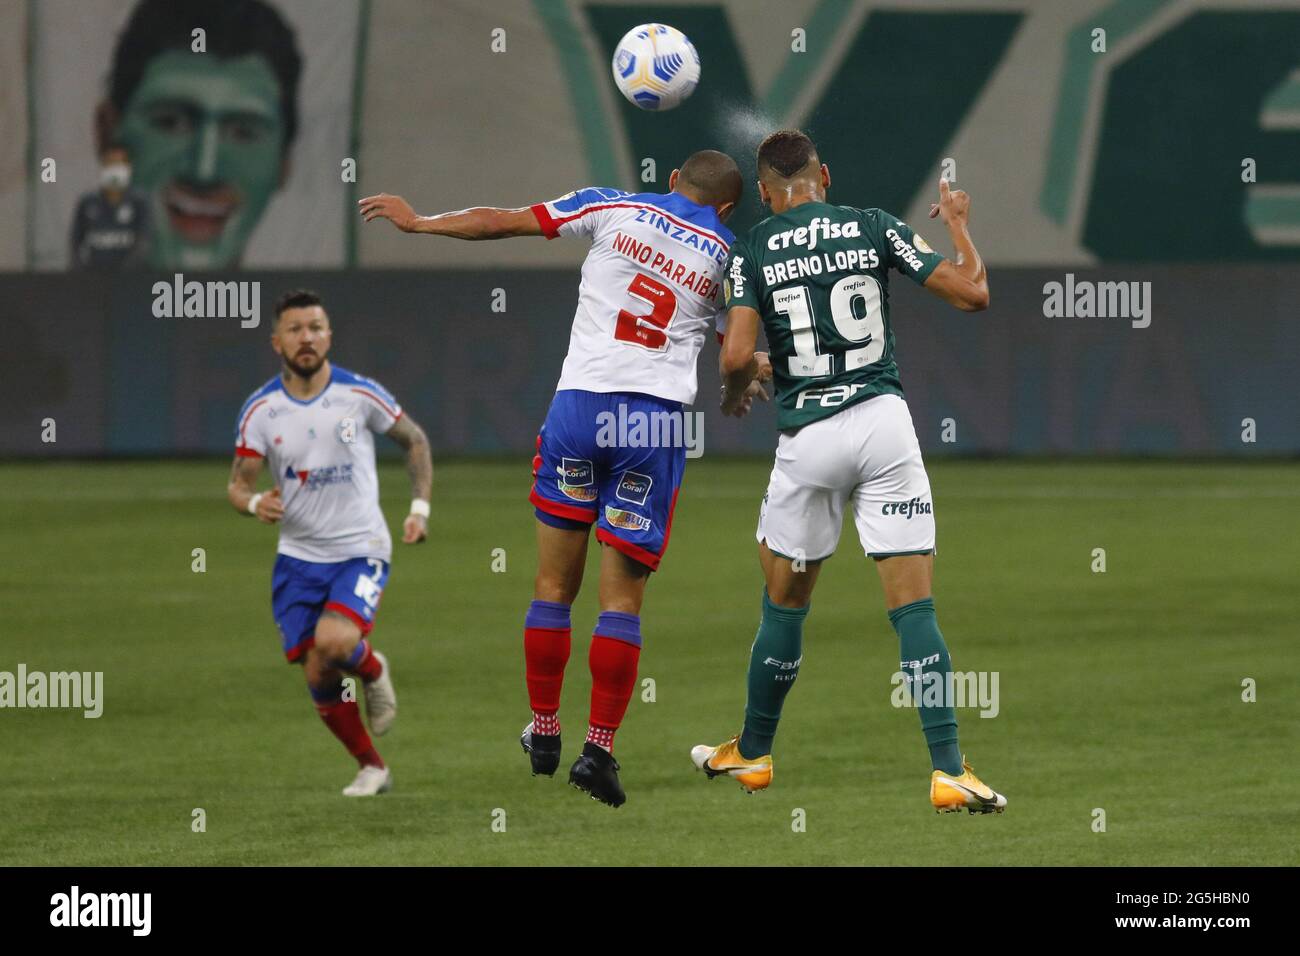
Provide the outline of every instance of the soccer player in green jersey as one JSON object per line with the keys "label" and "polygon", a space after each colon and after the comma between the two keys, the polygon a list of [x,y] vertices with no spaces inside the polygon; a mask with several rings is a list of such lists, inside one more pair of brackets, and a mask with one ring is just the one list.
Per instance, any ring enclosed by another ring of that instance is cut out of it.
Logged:
{"label": "soccer player in green jersey", "polygon": [[935,531],[930,486],[894,359],[888,303],[888,273],[892,267],[960,310],[981,311],[990,301],[985,270],[967,229],[969,196],[940,182],[940,200],[930,212],[943,220],[958,254],[951,260],[936,253],[909,226],[883,210],[830,205],[825,198],[832,179],[808,136],[796,130],[770,134],[758,149],[759,192],[773,213],[731,246],[724,288],[728,310],[721,362],[724,413],[737,412],[751,382],[767,375],[764,359],[754,351],[760,322],[765,330],[776,392],[780,438],[757,529],[760,561],[766,581],[761,620],[751,652],[743,733],[720,745],[694,747],[692,761],[710,777],[731,775],[750,793],[768,786],[772,775],[772,745],[784,701],[802,662],[802,630],[821,564],[837,547],[845,504],[851,502],[862,547],[879,572],[890,620],[901,642],[901,671],[907,675],[933,765],[929,798],[937,811],[1001,812],[1008,801],[975,777],[959,749],[948,651],[938,626],[931,592]]}

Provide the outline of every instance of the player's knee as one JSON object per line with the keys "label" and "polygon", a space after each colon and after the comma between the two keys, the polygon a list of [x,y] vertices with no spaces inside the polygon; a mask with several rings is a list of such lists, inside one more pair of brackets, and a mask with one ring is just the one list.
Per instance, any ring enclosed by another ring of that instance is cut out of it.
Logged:
{"label": "player's knee", "polygon": [[355,647],[361,636],[360,630],[354,622],[340,615],[324,614],[317,623],[314,649],[320,652],[324,659],[331,663],[346,659]]}
{"label": "player's knee", "polygon": [[766,583],[769,601],[780,608],[805,608],[810,602],[819,569],[820,562],[812,563],[798,570],[794,570],[795,565],[778,560],[773,569],[774,573],[769,574]]}
{"label": "player's knee", "polygon": [[600,603],[602,612],[615,612],[639,616],[642,602],[640,595],[611,595],[602,597]]}
{"label": "player's knee", "polygon": [[788,582],[777,584],[768,584],[768,598],[771,604],[782,608],[799,609],[807,606],[810,600],[810,589],[802,585]]}
{"label": "player's knee", "polygon": [[572,576],[539,571],[535,579],[534,598],[540,600],[563,604],[572,604],[578,593],[578,581],[573,580]]}

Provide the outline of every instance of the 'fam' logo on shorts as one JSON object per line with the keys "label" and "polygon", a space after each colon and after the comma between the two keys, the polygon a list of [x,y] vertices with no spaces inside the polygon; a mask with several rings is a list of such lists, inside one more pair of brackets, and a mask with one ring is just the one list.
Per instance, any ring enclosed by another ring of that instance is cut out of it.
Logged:
{"label": "'fam' logo on shorts", "polygon": [[652,477],[627,470],[621,477],[616,492],[617,498],[634,504],[644,506],[653,483]]}
{"label": "'fam' logo on shorts", "polygon": [[606,505],[605,510],[605,519],[611,526],[625,530],[646,531],[652,527],[652,522],[650,518]]}
{"label": "'fam' logo on shorts", "polygon": [[587,460],[573,459],[565,457],[557,470],[560,475],[557,488],[566,496],[577,501],[593,501],[597,496],[597,490],[592,486],[594,469],[591,461]]}

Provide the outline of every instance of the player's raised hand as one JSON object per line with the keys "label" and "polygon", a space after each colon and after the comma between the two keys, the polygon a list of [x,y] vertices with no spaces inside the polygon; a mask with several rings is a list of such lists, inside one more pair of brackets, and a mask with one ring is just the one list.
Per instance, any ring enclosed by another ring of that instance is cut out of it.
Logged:
{"label": "player's raised hand", "polygon": [[951,190],[947,179],[941,179],[939,184],[940,190],[940,199],[938,204],[931,204],[929,216],[932,220],[938,215],[946,225],[965,225],[968,220],[970,201],[969,195],[964,190]]}
{"label": "player's raised hand", "polygon": [[422,542],[427,539],[427,520],[424,516],[416,514],[408,514],[403,525],[403,543],[410,544]]}
{"label": "player's raised hand", "polygon": [[369,222],[377,218],[389,219],[402,232],[411,232],[418,217],[411,206],[402,197],[384,193],[358,200],[359,210],[365,221]]}
{"label": "player's raised hand", "polygon": [[262,495],[257,504],[256,515],[259,521],[269,524],[275,524],[283,518],[284,510],[280,489],[278,485]]}

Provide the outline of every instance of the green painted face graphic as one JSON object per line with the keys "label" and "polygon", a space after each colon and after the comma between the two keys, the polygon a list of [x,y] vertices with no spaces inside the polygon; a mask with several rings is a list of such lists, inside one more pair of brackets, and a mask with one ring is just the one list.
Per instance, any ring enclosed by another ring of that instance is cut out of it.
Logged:
{"label": "green painted face graphic", "polygon": [[153,58],[125,109],[118,134],[131,153],[134,184],[151,197],[154,226],[152,265],[158,268],[217,269],[238,263],[247,240],[279,183],[285,130],[276,77],[264,58],[255,55],[226,59],[182,51],[169,51]]}

